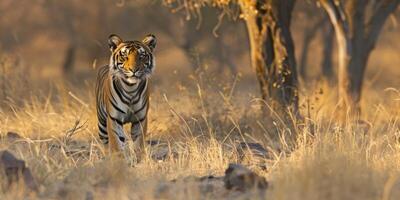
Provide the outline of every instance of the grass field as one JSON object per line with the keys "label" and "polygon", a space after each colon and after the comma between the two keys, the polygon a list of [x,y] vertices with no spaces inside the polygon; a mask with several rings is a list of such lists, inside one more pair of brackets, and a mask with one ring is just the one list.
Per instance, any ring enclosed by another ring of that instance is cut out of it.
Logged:
{"label": "grass field", "polygon": [[[299,78],[300,119],[282,119],[269,109],[268,104],[259,99],[260,94],[254,71],[250,65],[248,37],[244,21],[227,19],[221,21],[215,9],[206,10],[202,18],[188,20],[187,12],[171,14],[171,9],[148,0],[116,1],[39,1],[0,1],[2,16],[0,23],[0,152],[6,150],[25,162],[37,184],[37,191],[33,192],[22,182],[10,186],[0,159],[0,200],[29,199],[125,199],[256,199],[279,200],[400,200],[400,52],[398,11],[387,20],[375,49],[371,54],[365,74],[361,104],[363,115],[357,118],[341,115],[335,83],[330,86],[322,80],[321,64],[325,31],[319,30],[309,42],[305,77]],[[139,163],[130,144],[125,153],[126,159],[110,156],[98,137],[94,90],[96,70],[108,62],[107,36],[112,33],[119,34],[128,40],[141,39],[146,33],[153,33],[159,38],[155,51],[157,66],[152,77],[149,118],[149,140],[161,141],[162,145],[148,147],[146,155]],[[326,14],[321,8],[309,8],[314,1],[298,1],[292,19],[291,31],[295,45],[296,60],[299,65],[307,31]],[[226,189],[220,179],[230,163],[240,163],[267,180],[269,185],[266,190],[239,191]],[[261,144],[268,152],[265,158],[244,154],[236,148],[241,142]],[[62,72],[71,44],[75,49],[74,66],[69,74]],[[333,44],[333,70],[337,72],[336,44]],[[160,152],[168,155],[164,160],[154,159]]]}
{"label": "grass field", "polygon": [[[128,161],[107,156],[106,151],[97,138],[96,120],[92,80],[87,81],[79,87],[68,81],[38,81],[26,74],[23,68],[14,67],[9,74],[3,76],[2,88],[4,93],[0,115],[1,150],[9,150],[18,158],[25,160],[39,186],[38,193],[29,192],[22,184],[9,188],[5,187],[4,175],[0,177],[1,184],[0,199],[164,199],[213,199],[217,198],[258,199],[398,199],[400,195],[400,92],[394,88],[379,91],[371,86],[365,87],[362,121],[349,118],[341,122],[337,119],[335,90],[316,82],[314,89],[303,93],[301,105],[304,118],[303,122],[296,122],[296,128],[290,128],[277,117],[265,117],[258,108],[264,104],[256,99],[257,88],[243,89],[251,86],[240,75],[218,84],[206,70],[181,78],[182,82],[162,87],[159,83],[153,87],[150,112],[150,139],[165,141],[175,154],[162,162],[152,160],[150,148],[147,157],[138,164],[132,152],[128,150]],[[268,180],[270,186],[266,193],[226,191],[222,186],[207,192],[189,177],[222,176],[229,163],[238,162],[238,154],[233,147],[240,141],[261,143],[270,153],[266,169],[258,167],[260,160],[250,157],[244,164]],[[8,131],[18,133],[22,138],[14,139],[5,137]],[[8,62],[3,62],[3,69],[9,69]]]}

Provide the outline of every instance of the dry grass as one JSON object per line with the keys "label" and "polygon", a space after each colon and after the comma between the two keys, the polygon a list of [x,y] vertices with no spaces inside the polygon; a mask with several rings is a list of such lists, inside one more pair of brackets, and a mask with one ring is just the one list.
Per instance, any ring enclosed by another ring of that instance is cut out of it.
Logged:
{"label": "dry grass", "polygon": [[[222,175],[229,162],[237,162],[237,153],[231,149],[238,141],[257,141],[263,143],[274,155],[266,171],[259,168],[251,160],[247,164],[261,175],[265,176],[272,185],[263,196],[253,193],[234,195],[241,199],[385,199],[398,199],[400,192],[400,121],[400,94],[398,90],[377,91],[372,88],[365,88],[364,114],[363,121],[347,120],[343,123],[337,123],[336,114],[335,94],[331,89],[323,88],[321,93],[319,88],[309,95],[303,95],[303,112],[306,117],[305,124],[298,124],[299,128],[292,131],[278,119],[262,117],[259,111],[257,101],[246,101],[241,90],[236,89],[237,79],[213,89],[216,84],[200,73],[196,76],[189,78],[190,82],[186,87],[180,85],[166,94],[159,90],[154,89],[151,101],[150,126],[151,137],[169,142],[170,148],[177,152],[177,156],[161,162],[153,161],[150,157],[137,164],[133,156],[128,162],[107,156],[97,137],[96,123],[92,85],[88,85],[78,88],[63,82],[51,82],[49,87],[31,78],[22,70],[15,70],[2,74],[0,87],[7,91],[2,97],[0,113],[0,132],[3,136],[9,131],[18,132],[24,138],[10,142],[4,138],[0,140],[0,150],[8,149],[21,159],[25,160],[39,184],[38,194],[28,193],[21,184],[13,189],[0,188],[0,199],[57,199],[61,198],[70,199],[211,199],[224,197],[234,198],[218,191],[206,195],[196,184],[184,181],[184,177],[193,176]],[[164,186],[174,179],[178,180],[173,187],[166,190]],[[10,69],[8,60],[1,65],[2,69]]]}

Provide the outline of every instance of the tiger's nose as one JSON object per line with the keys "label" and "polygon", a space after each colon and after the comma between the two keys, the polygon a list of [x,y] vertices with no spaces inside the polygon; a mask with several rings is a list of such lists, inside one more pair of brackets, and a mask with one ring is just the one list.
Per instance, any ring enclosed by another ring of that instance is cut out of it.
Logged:
{"label": "tiger's nose", "polygon": [[132,71],[134,67],[131,65],[126,65],[125,68],[125,70],[130,71]]}
{"label": "tiger's nose", "polygon": [[128,76],[133,76],[134,74],[135,73],[131,70],[127,71],[125,74]]}

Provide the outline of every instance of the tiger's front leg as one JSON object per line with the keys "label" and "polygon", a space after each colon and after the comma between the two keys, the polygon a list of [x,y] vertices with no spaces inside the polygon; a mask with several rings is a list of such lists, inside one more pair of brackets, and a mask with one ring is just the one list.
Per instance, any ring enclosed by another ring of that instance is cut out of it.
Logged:
{"label": "tiger's front leg", "polygon": [[109,146],[111,153],[124,153],[124,151],[126,144],[126,139],[123,128],[123,123],[117,119],[115,119],[110,116],[108,116],[107,119],[107,131],[109,139]]}
{"label": "tiger's front leg", "polygon": [[138,157],[140,158],[145,151],[145,136],[147,132],[147,118],[145,118],[145,119],[134,122],[132,122],[131,127],[131,135],[135,150],[135,153],[136,151]]}

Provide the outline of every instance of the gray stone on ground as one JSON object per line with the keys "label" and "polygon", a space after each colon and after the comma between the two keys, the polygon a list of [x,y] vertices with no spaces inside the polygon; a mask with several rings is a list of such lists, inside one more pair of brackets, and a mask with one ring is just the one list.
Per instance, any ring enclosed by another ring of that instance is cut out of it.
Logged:
{"label": "gray stone on ground", "polygon": [[30,170],[25,166],[25,162],[22,160],[17,159],[14,155],[9,152],[10,151],[4,150],[6,151],[0,151],[0,172],[1,176],[5,176],[7,181],[7,186],[9,186],[23,182],[27,188],[37,191],[37,186],[36,182],[33,177]]}
{"label": "gray stone on ground", "polygon": [[225,176],[202,176],[204,177],[189,176],[177,179],[167,182],[160,183],[155,191],[155,197],[158,199],[174,199],[177,194],[181,194],[184,192],[191,191],[191,195],[195,195],[192,198],[205,199],[253,199],[257,197],[256,199],[262,199],[268,186],[268,184],[265,178],[260,176],[243,166],[238,164],[230,164],[225,173]]}
{"label": "gray stone on ground", "polygon": [[177,156],[177,152],[172,149],[168,143],[158,140],[150,140],[146,142],[149,146],[149,150],[150,156],[153,160],[158,161],[163,161],[167,159],[172,157],[172,158]]}
{"label": "gray stone on ground", "polygon": [[7,133],[4,138],[8,141],[6,142],[13,142],[19,139],[23,139],[22,138],[19,134],[15,132],[10,131],[8,132]]}
{"label": "gray stone on ground", "polygon": [[230,190],[234,190],[245,191],[256,188],[259,189],[267,189],[268,185],[268,183],[265,178],[258,175],[254,172],[243,166],[239,164],[229,164],[229,168],[225,171],[225,175],[224,179],[225,187]]}

